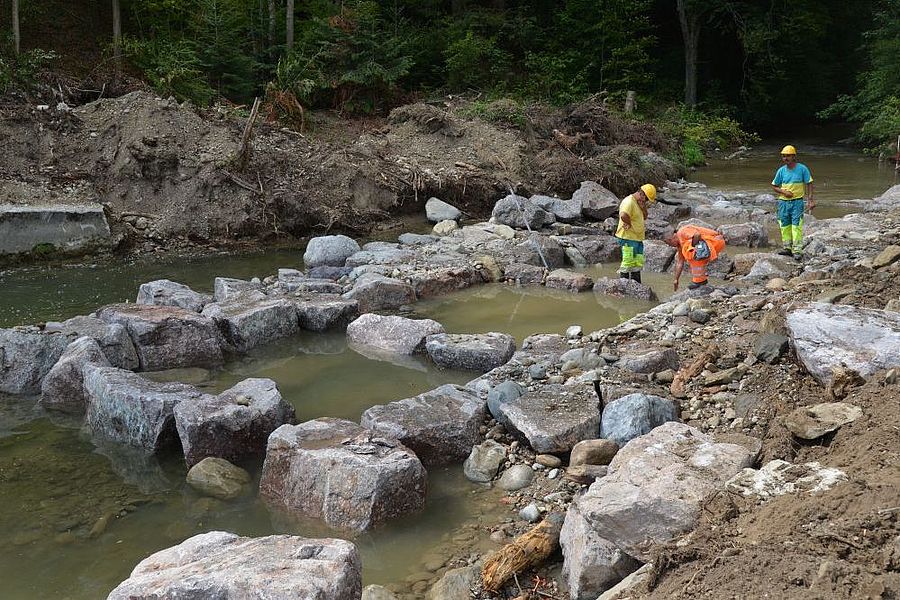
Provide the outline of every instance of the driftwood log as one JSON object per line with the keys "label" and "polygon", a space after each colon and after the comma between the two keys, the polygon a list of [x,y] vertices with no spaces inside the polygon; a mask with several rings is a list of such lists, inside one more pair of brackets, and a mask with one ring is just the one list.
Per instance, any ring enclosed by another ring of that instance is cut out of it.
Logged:
{"label": "driftwood log", "polygon": [[552,513],[533,528],[498,550],[486,559],[482,569],[482,581],[485,591],[498,592],[505,583],[515,575],[541,564],[559,548],[559,538],[564,517],[563,513]]}
{"label": "driftwood log", "polygon": [[685,388],[688,382],[702,372],[707,365],[715,362],[720,355],[720,351],[718,347],[714,346],[710,346],[690,364],[678,371],[673,380],[670,386],[670,391],[673,396],[677,398],[683,398],[687,396]]}

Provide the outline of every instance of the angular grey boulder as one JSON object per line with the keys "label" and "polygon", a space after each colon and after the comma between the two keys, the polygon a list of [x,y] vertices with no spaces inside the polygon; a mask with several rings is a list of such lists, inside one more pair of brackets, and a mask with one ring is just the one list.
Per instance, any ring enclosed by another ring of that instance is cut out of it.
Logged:
{"label": "angular grey boulder", "polygon": [[94,338],[86,337],[81,337],[70,343],[60,358],[42,381],[40,405],[46,409],[76,414],[85,413],[87,401],[84,389],[84,369],[86,364],[95,364],[101,366],[110,366],[109,362]]}
{"label": "angular grey boulder", "polygon": [[107,600],[155,600],[180,598],[211,599],[239,599],[262,598],[269,600],[358,600],[361,595],[361,561],[355,546],[347,541],[335,539],[311,539],[286,535],[276,535],[258,538],[240,537],[232,533],[214,531],[194,536],[176,546],[159,551],[140,562],[128,577],[111,592]]}
{"label": "angular grey boulder", "polygon": [[726,224],[718,226],[716,229],[721,232],[727,244],[731,246],[758,247],[763,247],[768,246],[769,242],[768,230],[764,225],[754,222],[748,222],[737,224]]}
{"label": "angular grey boulder", "polygon": [[674,402],[657,396],[639,393],[635,393],[619,398],[606,405],[602,414],[600,433],[600,437],[613,441],[620,446],[637,437],[648,433],[656,427],[670,421],[678,421],[678,409]]}
{"label": "angular grey boulder", "polygon": [[161,370],[181,367],[200,366],[216,366],[224,362],[222,337],[216,324],[211,318],[177,307],[120,304],[104,307],[97,312],[98,319],[110,324],[122,324],[128,332],[136,349],[141,370]]}
{"label": "angular grey boulder", "polygon": [[525,389],[516,382],[511,380],[506,380],[490,389],[488,393],[487,400],[488,410],[495,419],[499,417],[500,413],[500,407],[505,403],[516,399],[525,393]]}
{"label": "angular grey boulder", "polygon": [[320,519],[332,527],[345,530],[364,531],[397,517],[419,510],[424,506],[427,474],[421,462],[413,452],[396,441],[380,437],[353,422],[325,417],[297,425],[284,425],[270,435],[260,483],[260,497],[271,507],[295,516]]}
{"label": "angular grey boulder", "polygon": [[293,300],[297,310],[299,326],[303,329],[319,332],[335,329],[346,329],[347,325],[360,315],[358,301],[345,299],[339,295],[329,294],[309,294]]}
{"label": "angular grey boulder", "polygon": [[626,355],[621,358],[617,365],[621,369],[643,374],[655,373],[669,369],[677,371],[680,365],[677,353],[674,349],[670,348],[661,349]]}
{"label": "angular grey boulder", "polygon": [[580,273],[564,269],[555,269],[548,274],[545,281],[545,286],[548,288],[566,290],[574,292],[582,292],[592,289],[594,283],[592,278],[584,273]]}
{"label": "angular grey boulder", "polygon": [[361,419],[361,425],[381,436],[398,440],[413,451],[426,466],[458,463],[464,460],[479,437],[479,429],[485,418],[486,404],[478,395],[464,387],[447,384],[417,396],[381,405],[373,406],[364,412]]}
{"label": "angular grey boulder", "polygon": [[464,475],[471,481],[481,483],[488,483],[495,478],[507,455],[507,447],[493,440],[487,440],[480,444],[472,447],[470,454],[464,463]]}
{"label": "angular grey boulder", "polygon": [[573,193],[572,200],[580,202],[582,213],[586,218],[596,221],[602,221],[610,217],[617,215],[620,203],[620,199],[612,192],[596,182],[590,181],[581,182],[580,188]]}
{"label": "angular grey boulder", "polygon": [[70,340],[64,335],[22,331],[15,329],[0,329],[0,392],[15,394],[34,394],[40,392],[42,380],[66,350]]}
{"label": "angular grey boulder", "polygon": [[286,298],[268,298],[258,299],[254,296],[241,295],[221,303],[213,303],[204,307],[202,314],[215,320],[227,342],[240,352],[245,352],[260,345],[295,334],[299,329],[299,325],[296,306]]}
{"label": "angular grey boulder", "polygon": [[359,277],[351,290],[343,295],[345,299],[358,301],[360,313],[366,313],[381,310],[397,308],[404,305],[413,303],[417,300],[414,288],[409,284],[400,280],[373,273],[368,273]]}
{"label": "angular grey boulder", "polygon": [[528,202],[538,206],[544,210],[554,215],[556,221],[567,223],[572,223],[581,219],[582,212],[582,208],[580,200],[563,200],[559,198],[540,195],[535,195],[529,198]]}
{"label": "angular grey boulder", "polygon": [[515,352],[515,339],[507,334],[495,332],[480,334],[450,334],[442,333],[428,336],[425,345],[426,350],[434,362],[439,366],[443,368],[471,370],[484,373],[508,362]]}
{"label": "angular grey boulder", "polygon": [[309,242],[303,257],[304,263],[307,268],[323,266],[343,267],[348,257],[361,250],[359,244],[353,239],[343,235],[331,235],[312,238]]}
{"label": "angular grey boulder", "polygon": [[293,406],[284,401],[272,379],[252,378],[243,381],[214,397],[210,396],[191,402],[181,403],[174,407],[175,422],[188,468],[207,457],[218,457],[233,462],[239,462],[255,456],[262,456],[265,452],[268,436],[281,425],[295,423],[295,412]]}
{"label": "angular grey boulder", "polygon": [[407,355],[423,351],[427,336],[444,332],[443,326],[432,319],[412,319],[396,316],[385,316],[368,313],[361,316],[347,326],[347,338],[351,344],[366,346],[386,352]]}
{"label": "angular grey boulder", "polygon": [[461,211],[454,206],[434,197],[427,199],[425,206],[427,219],[434,224],[445,220],[451,220],[458,221],[462,215]]}
{"label": "angular grey boulder", "polygon": [[262,288],[262,283],[231,278],[219,277],[214,278],[214,289],[213,300],[216,302],[224,302],[245,294],[256,292],[260,292]]}
{"label": "angular grey boulder", "polygon": [[593,291],[600,294],[617,297],[630,297],[645,301],[652,301],[657,299],[655,292],[648,286],[630,279],[620,278],[611,278],[603,277],[595,280]]}
{"label": "angular grey boulder", "polygon": [[575,444],[582,440],[597,438],[599,434],[600,418],[599,402],[592,387],[584,386],[545,385],[533,392],[528,392],[516,399],[500,404],[497,419],[512,434],[528,443],[536,453],[558,453],[570,451]]}
{"label": "angular grey boulder", "polygon": [[62,323],[61,333],[73,337],[87,336],[95,339],[112,366],[129,370],[139,369],[139,361],[136,349],[127,330],[124,325],[117,323],[108,324],[93,316],[78,316],[67,320]]}
{"label": "angular grey boulder", "polygon": [[167,279],[163,279],[141,284],[136,301],[138,304],[168,306],[175,306],[199,313],[205,305],[213,300],[209,294],[201,294],[182,284]]}
{"label": "angular grey boulder", "polygon": [[509,195],[496,203],[492,211],[492,217],[496,223],[519,229],[529,228],[533,230],[540,229],[545,224],[552,223],[554,219],[552,215],[536,204],[521,196]]}
{"label": "angular grey boulder", "polygon": [[677,250],[664,242],[655,240],[646,240],[644,243],[644,253],[645,259],[644,270],[657,273],[665,273],[672,264]]}
{"label": "angular grey boulder", "polygon": [[174,407],[184,401],[190,403],[200,401],[208,397],[192,386],[179,383],[157,383],[125,370],[88,364],[84,369],[84,387],[88,402],[87,407],[86,424],[93,434],[102,438],[135,447],[149,454],[178,444],[174,415]]}

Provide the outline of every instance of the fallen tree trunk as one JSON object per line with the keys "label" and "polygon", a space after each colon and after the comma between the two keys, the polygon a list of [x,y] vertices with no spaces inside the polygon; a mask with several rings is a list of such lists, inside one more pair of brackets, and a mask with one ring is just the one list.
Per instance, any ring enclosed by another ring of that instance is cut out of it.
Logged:
{"label": "fallen tree trunk", "polygon": [[677,398],[683,398],[687,396],[685,388],[689,381],[703,371],[706,366],[714,362],[718,359],[720,352],[719,348],[715,346],[710,346],[690,364],[677,372],[670,386],[670,391],[673,396]]}
{"label": "fallen tree trunk", "polygon": [[559,548],[559,538],[564,516],[560,513],[552,513],[536,526],[500,549],[487,558],[482,569],[482,581],[485,591],[498,592],[503,585],[516,574],[537,566],[542,563]]}

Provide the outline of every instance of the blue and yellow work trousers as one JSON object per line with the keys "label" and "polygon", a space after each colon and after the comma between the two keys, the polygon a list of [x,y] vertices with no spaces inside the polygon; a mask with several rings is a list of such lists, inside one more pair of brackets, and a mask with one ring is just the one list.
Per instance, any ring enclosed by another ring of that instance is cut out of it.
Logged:
{"label": "blue and yellow work trousers", "polygon": [[798,199],[784,200],[779,200],[777,210],[777,215],[780,227],[783,247],[788,250],[792,250],[793,254],[798,255],[802,254],[803,219],[805,210],[805,202],[803,198]]}
{"label": "blue and yellow work trousers", "polygon": [[621,248],[622,258],[619,271],[621,273],[633,273],[640,272],[644,264],[644,244],[642,242],[620,238],[616,238]]}

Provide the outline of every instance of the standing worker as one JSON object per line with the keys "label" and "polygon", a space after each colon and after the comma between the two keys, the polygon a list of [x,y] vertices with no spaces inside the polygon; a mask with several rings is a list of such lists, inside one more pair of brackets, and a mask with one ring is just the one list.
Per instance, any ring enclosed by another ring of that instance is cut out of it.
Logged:
{"label": "standing worker", "polygon": [[816,206],[814,196],[813,179],[809,170],[805,165],[796,161],[796,148],[790,144],[782,149],[781,154],[783,165],[778,169],[772,182],[772,188],[778,195],[778,203],[777,214],[782,236],[783,248],[777,253],[786,256],[793,256],[798,259],[802,259],[802,246],[803,218],[806,207],[805,199],[808,195],[810,213]]}
{"label": "standing worker", "polygon": [[676,255],[675,274],[673,290],[677,292],[685,261],[689,264],[692,282],[688,289],[696,289],[707,284],[707,265],[711,262],[716,260],[725,247],[725,241],[722,234],[714,230],[693,225],[688,225],[681,228],[664,241],[677,250]]}
{"label": "standing worker", "polygon": [[641,186],[640,189],[622,200],[619,207],[619,221],[615,236],[621,249],[622,257],[619,273],[621,278],[631,279],[641,284],[641,272],[644,262],[645,218],[647,218],[649,205],[656,201],[657,191],[654,185],[648,183]]}

